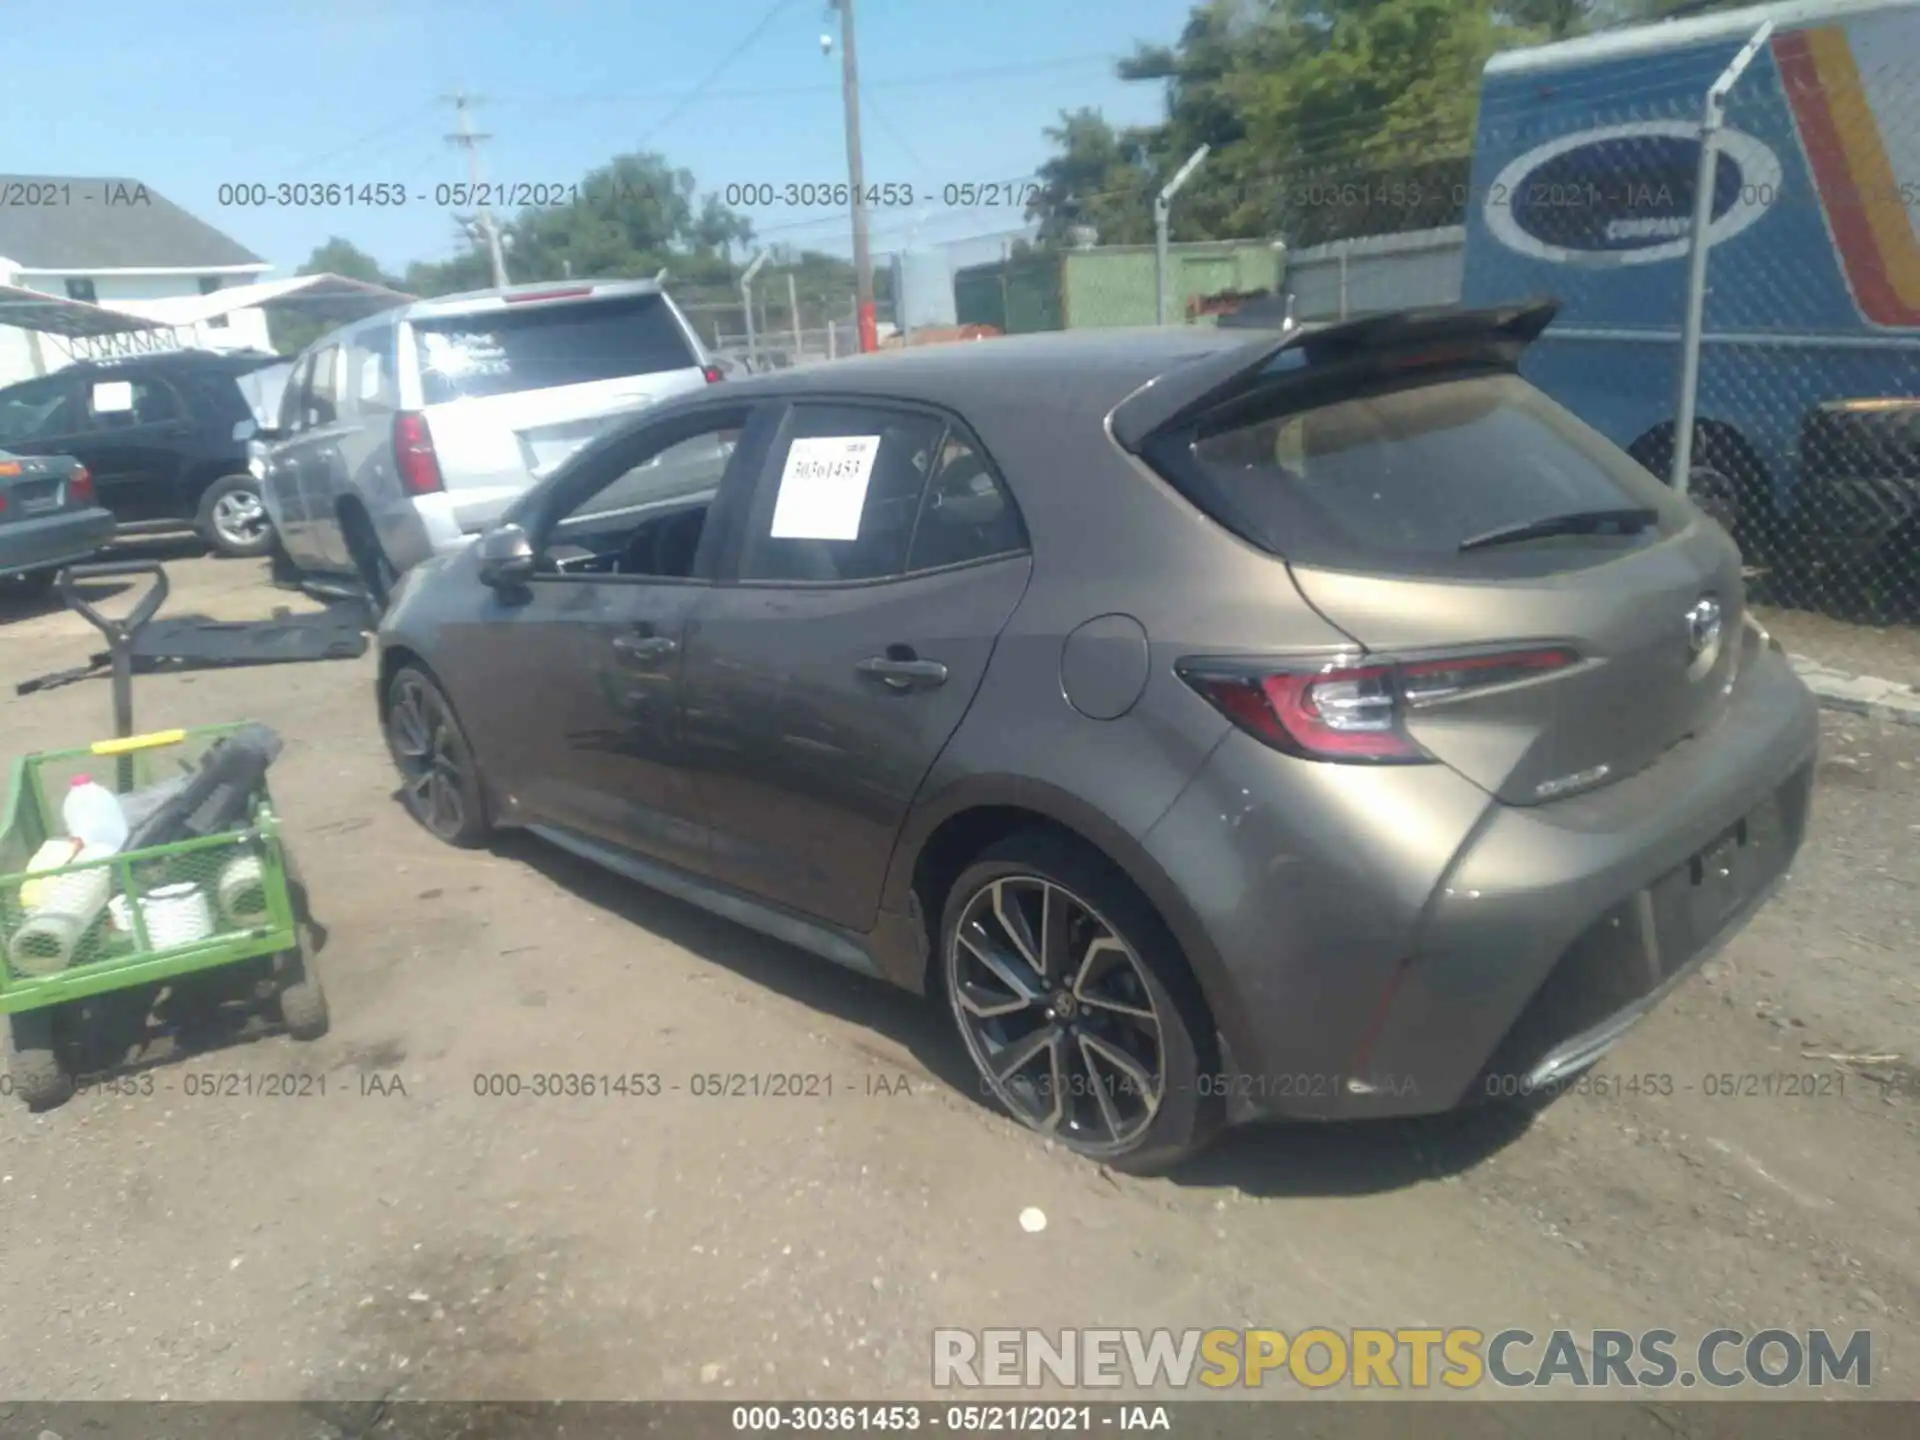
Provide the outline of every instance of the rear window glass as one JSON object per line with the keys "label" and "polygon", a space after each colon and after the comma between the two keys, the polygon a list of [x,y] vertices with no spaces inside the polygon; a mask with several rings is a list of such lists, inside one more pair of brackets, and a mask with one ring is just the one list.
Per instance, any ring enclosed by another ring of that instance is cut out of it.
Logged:
{"label": "rear window glass", "polygon": [[1504,373],[1443,380],[1280,414],[1203,437],[1191,447],[1201,493],[1189,495],[1223,522],[1273,551],[1313,564],[1401,564],[1424,570],[1436,562],[1485,563],[1458,550],[1463,541],[1503,527],[1570,512],[1650,506],[1669,514],[1668,491],[1639,464],[1524,380]]}
{"label": "rear window glass", "polygon": [[413,321],[412,328],[425,404],[431,404],[693,368],[698,361],[663,296],[637,296],[496,310],[477,314]]}

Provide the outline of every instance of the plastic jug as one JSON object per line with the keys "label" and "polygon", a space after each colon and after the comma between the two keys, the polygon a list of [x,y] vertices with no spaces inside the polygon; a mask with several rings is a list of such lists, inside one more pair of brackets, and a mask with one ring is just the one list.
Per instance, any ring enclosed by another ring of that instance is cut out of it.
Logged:
{"label": "plastic jug", "polygon": [[125,844],[129,834],[129,826],[117,797],[87,775],[77,775],[73,780],[62,807],[63,819],[68,835],[83,842],[90,853],[102,855],[118,852]]}

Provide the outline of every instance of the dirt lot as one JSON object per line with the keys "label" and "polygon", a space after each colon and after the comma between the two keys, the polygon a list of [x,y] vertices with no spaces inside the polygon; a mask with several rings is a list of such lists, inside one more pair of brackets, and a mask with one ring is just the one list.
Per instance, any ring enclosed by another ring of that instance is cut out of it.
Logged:
{"label": "dirt lot", "polygon": [[[335,1012],[331,1036],[305,1047],[271,1034],[129,1073],[153,1094],[88,1093],[45,1117],[0,1103],[0,1395],[24,1399],[456,1397],[859,1397],[928,1395],[932,1326],[1527,1326],[1873,1330],[1878,1394],[1920,1397],[1920,966],[1920,734],[1830,718],[1815,832],[1795,881],[1730,951],[1620,1046],[1601,1074],[1671,1076],[1634,1094],[1569,1096],[1528,1122],[1498,1111],[1444,1122],[1247,1132],[1175,1180],[1133,1181],[1044,1148],[978,1103],[943,1029],[919,1003],[522,842],[477,856],[439,848],[405,818],[371,717],[372,660],[146,679],[137,693],[142,727],[258,717],[289,740],[274,781],[330,938],[321,962]],[[16,699],[15,680],[76,663],[97,646],[74,616],[17,606],[0,615],[0,726],[9,752],[73,742],[105,729],[110,697],[100,681]],[[254,566],[180,557],[169,612],[259,617],[281,602]],[[479,1096],[477,1076],[659,1073],[662,1095],[553,1100]],[[696,1098],[694,1076],[738,1072],[832,1076],[831,1099]],[[188,1094],[189,1077],[287,1075],[325,1077],[325,1095]],[[1773,1082],[1741,1081],[1786,1073],[1827,1077],[1797,1097]]]}

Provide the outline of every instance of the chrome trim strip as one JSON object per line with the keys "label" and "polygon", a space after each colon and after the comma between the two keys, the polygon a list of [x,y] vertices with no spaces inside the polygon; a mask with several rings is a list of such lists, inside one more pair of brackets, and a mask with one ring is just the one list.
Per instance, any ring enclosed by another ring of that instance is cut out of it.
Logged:
{"label": "chrome trim strip", "polygon": [[[1538,1090],[1577,1074],[1602,1058],[1617,1042],[1669,994],[1723,948],[1790,877],[1790,871],[1783,871],[1762,887],[1732,915],[1711,940],[1652,992],[1548,1052],[1525,1077],[1522,1090]],[[1642,925],[1651,924],[1651,892],[1642,890],[1636,900],[1637,909],[1643,908]]]}

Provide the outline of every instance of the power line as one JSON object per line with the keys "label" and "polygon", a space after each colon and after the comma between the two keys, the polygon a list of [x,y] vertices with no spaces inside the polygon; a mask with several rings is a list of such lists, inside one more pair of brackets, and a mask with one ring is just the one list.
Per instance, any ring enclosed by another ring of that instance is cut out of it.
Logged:
{"label": "power line", "polygon": [[630,148],[640,150],[649,139],[677,119],[700,98],[734,61],[740,57],[790,4],[793,0],[774,0],[762,17],[736,45],[663,117],[652,125]]}
{"label": "power line", "polygon": [[[586,93],[551,97],[514,97],[498,99],[496,104],[550,108],[563,105],[635,103],[694,98],[702,94],[709,99],[745,99],[839,92],[838,83],[814,83],[718,90]],[[1117,63],[1119,56],[1106,54],[1071,56],[1015,64],[959,69],[862,84],[863,97],[875,90],[922,89],[932,86],[969,84],[980,81]]]}
{"label": "power line", "polygon": [[431,112],[433,101],[416,106],[378,128],[345,145],[325,153],[317,158],[295,166],[284,172],[287,179],[299,179],[342,157],[387,137]]}

